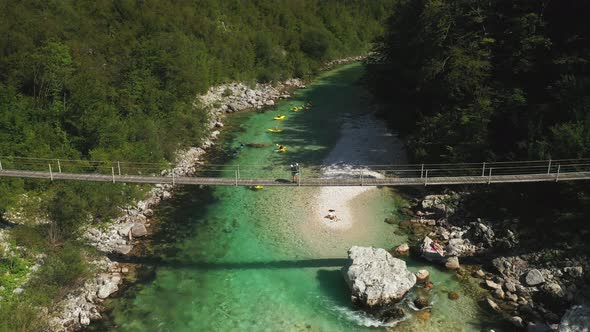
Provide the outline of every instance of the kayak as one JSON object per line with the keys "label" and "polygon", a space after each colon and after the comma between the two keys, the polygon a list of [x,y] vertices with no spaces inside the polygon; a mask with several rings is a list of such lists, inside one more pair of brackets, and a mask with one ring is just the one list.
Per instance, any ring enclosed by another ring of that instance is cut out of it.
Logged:
{"label": "kayak", "polygon": [[303,109],[303,107],[295,107],[297,106],[291,108],[291,110],[295,112],[297,112]]}
{"label": "kayak", "polygon": [[278,121],[283,120],[284,120],[286,116],[284,115],[278,115],[280,116],[276,116],[272,119],[276,120],[280,120]]}
{"label": "kayak", "polygon": [[260,190],[264,188],[265,187],[260,185],[257,185],[250,187],[255,190]]}
{"label": "kayak", "polygon": [[266,130],[269,132],[274,133],[279,133],[283,131],[282,129],[274,128],[270,128]]}
{"label": "kayak", "polygon": [[284,152],[286,152],[286,147],[284,146],[282,146],[278,144],[275,145],[279,148],[274,151],[281,153]]}

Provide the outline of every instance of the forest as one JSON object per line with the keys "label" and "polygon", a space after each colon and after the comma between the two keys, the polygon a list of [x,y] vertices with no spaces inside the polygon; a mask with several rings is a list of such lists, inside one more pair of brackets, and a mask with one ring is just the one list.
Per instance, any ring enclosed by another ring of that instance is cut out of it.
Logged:
{"label": "forest", "polygon": [[[271,82],[293,77],[310,78],[317,74],[322,64],[332,59],[365,54],[370,50],[372,40],[383,31],[383,22],[390,13],[393,1],[337,0],[175,1],[114,0],[108,1],[18,1],[0,0],[0,156],[97,160],[123,160],[137,162],[171,162],[178,149],[198,145],[206,129],[207,113],[200,105],[194,105],[196,95],[204,92],[212,85],[233,81],[252,82]],[[94,184],[56,183],[16,180],[0,180],[0,217],[8,211],[25,211],[30,220],[49,219],[50,225],[34,223],[13,229],[10,247],[26,247],[29,251],[20,258],[2,259],[0,266],[2,284],[11,286],[0,290],[0,297],[11,298],[14,283],[27,272],[39,253],[46,253],[54,268],[44,266],[30,285],[31,290],[17,301],[7,301],[0,309],[0,331],[38,330],[40,321],[30,318],[39,315],[38,306],[49,306],[65,294],[64,285],[74,288],[88,271],[85,262],[92,257],[92,251],[77,241],[79,231],[85,224],[106,222],[121,212],[117,208],[141,196],[142,188],[137,186]]]}
{"label": "forest", "polygon": [[395,3],[394,13],[388,20],[385,34],[379,38],[368,76],[373,91],[390,105],[382,112],[406,137],[413,160],[423,162],[479,162],[488,160],[527,160],[589,157],[590,149],[590,66],[590,27],[587,23],[590,6],[588,2],[575,0],[559,1],[543,0],[519,2],[501,1],[446,1],[424,0],[410,1],[402,0]]}
{"label": "forest", "polygon": [[[399,0],[396,4],[386,26],[386,31],[376,42],[375,51],[368,66],[367,81],[381,106],[380,113],[405,139],[410,159],[416,163],[424,163],[546,160],[590,158],[590,29],[587,18],[590,13],[590,2],[577,0],[555,1],[547,0],[525,1],[479,1]],[[559,249],[571,256],[590,252],[585,234],[580,241],[570,234],[584,234],[590,212],[590,187],[584,180],[568,183],[499,184],[487,187],[465,187],[452,189],[474,193],[469,211],[495,221],[516,218],[529,241],[518,250]]]}
{"label": "forest", "polygon": [[[184,1],[120,1],[0,1],[0,156],[160,162],[171,161],[178,149],[199,143],[205,129],[207,113],[200,107],[193,105],[196,95],[205,91],[212,85],[228,81],[265,82],[295,77],[309,78],[315,74],[323,62],[343,56],[365,54],[371,47],[370,42],[383,28],[381,23],[389,12],[392,2],[352,1]],[[15,204],[19,194],[36,190],[47,190],[47,183],[15,181],[0,182],[0,213]],[[89,198],[109,189],[98,187],[74,189],[96,211],[128,194],[116,185],[108,202]],[[64,185],[52,191],[70,191],[68,185]]]}

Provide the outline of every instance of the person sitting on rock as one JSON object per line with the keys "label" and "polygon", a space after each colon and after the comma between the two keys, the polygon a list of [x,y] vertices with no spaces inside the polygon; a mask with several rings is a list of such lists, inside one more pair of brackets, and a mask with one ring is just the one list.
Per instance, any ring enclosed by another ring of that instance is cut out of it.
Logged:
{"label": "person sitting on rock", "polygon": [[328,215],[324,218],[327,218],[333,221],[336,221],[337,217],[336,216],[335,211],[334,209],[330,209]]}

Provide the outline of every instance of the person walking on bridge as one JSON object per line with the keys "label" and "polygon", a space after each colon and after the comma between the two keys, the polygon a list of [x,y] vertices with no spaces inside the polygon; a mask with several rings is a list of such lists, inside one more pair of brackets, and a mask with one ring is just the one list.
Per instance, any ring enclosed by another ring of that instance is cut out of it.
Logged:
{"label": "person walking on bridge", "polygon": [[290,165],[292,175],[293,179],[292,181],[293,183],[297,183],[299,181],[299,177],[300,167],[298,163],[295,163]]}

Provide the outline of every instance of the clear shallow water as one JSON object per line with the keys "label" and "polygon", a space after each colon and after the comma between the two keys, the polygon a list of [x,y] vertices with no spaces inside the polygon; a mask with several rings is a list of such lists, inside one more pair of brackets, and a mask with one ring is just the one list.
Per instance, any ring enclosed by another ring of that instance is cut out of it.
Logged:
{"label": "clear shallow water", "polygon": [[[410,318],[394,327],[384,327],[350,305],[349,292],[338,269],[345,263],[346,251],[351,245],[369,245],[389,249],[405,242],[405,237],[395,234],[396,227],[382,222],[395,210],[394,191],[386,188],[367,191],[355,198],[357,224],[354,229],[340,231],[315,226],[322,221],[311,214],[319,188],[267,188],[257,191],[241,187],[224,187],[206,188],[188,187],[180,190],[175,198],[161,206],[156,216],[159,229],[149,251],[141,261],[147,266],[140,270],[140,278],[117,298],[109,301],[110,311],[107,319],[92,326],[90,330],[136,331],[377,331],[390,329],[394,331],[480,331],[489,326],[488,319],[478,308],[477,295],[471,295],[452,273],[440,271],[421,262],[408,261],[411,270],[427,267],[435,284],[431,298],[435,301],[430,319]],[[226,162],[232,164],[288,164],[292,162],[319,164],[339,141],[342,123],[366,114],[367,97],[358,81],[364,71],[360,65],[349,65],[324,74],[310,87],[300,92],[297,99],[281,103],[274,109],[265,113],[241,113],[228,118],[225,132],[220,142],[222,151],[229,152],[241,143],[262,142],[271,143],[270,147],[242,149],[237,157]],[[277,125],[271,117],[286,113],[287,119],[279,124],[285,131],[280,134],[267,133],[266,129]],[[294,113],[288,110],[294,105],[302,105],[307,99],[314,102],[313,110]],[[446,295],[450,289],[461,293],[459,301],[449,301]],[[287,153],[280,154],[273,151],[274,143],[287,145]]]}

